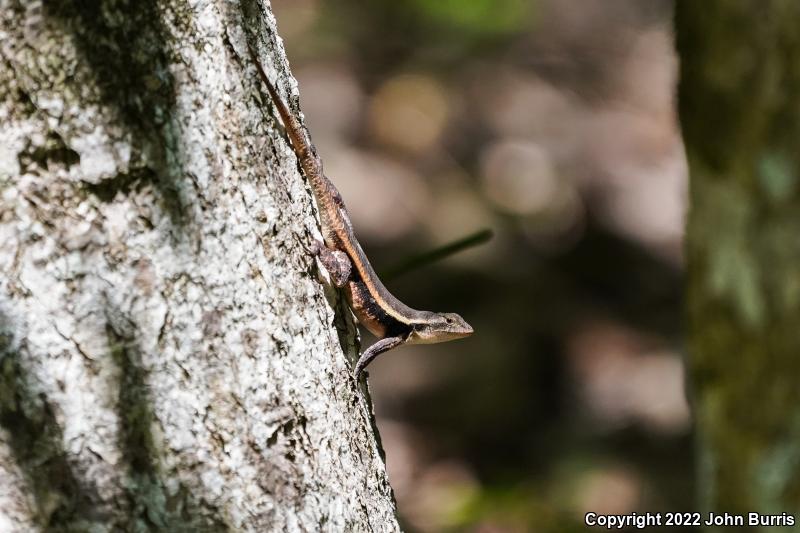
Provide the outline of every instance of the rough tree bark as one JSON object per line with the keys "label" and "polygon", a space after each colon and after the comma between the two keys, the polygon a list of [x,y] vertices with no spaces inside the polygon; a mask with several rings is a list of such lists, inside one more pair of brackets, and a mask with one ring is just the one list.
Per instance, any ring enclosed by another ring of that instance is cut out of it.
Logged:
{"label": "rough tree bark", "polygon": [[682,66],[679,93],[680,116],[690,167],[690,212],[687,237],[690,366],[697,431],[700,498],[703,510],[800,514],[800,228],[800,42],[797,31],[800,3],[789,1],[682,1],[676,7],[676,38]]}
{"label": "rough tree bark", "polygon": [[397,529],[394,506],[366,397],[350,376],[356,332],[335,293],[322,285],[306,247],[317,230],[311,198],[247,54],[247,41],[258,47],[268,71],[296,96],[296,90],[267,0],[218,1],[148,0],[0,0],[0,399],[0,531],[68,530],[73,531],[149,530],[190,531],[384,531]]}

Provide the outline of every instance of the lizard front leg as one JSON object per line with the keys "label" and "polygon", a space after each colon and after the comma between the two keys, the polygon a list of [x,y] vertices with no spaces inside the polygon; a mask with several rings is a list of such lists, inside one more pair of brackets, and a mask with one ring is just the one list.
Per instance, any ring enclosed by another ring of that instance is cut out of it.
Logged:
{"label": "lizard front leg", "polygon": [[336,287],[341,288],[348,282],[352,269],[352,263],[347,254],[343,251],[329,248],[319,241],[315,241],[312,245],[312,251],[318,258],[330,276],[332,281]]}
{"label": "lizard front leg", "polygon": [[358,361],[354,373],[357,380],[361,373],[369,363],[382,353],[401,345],[407,340],[408,336],[398,336],[396,337],[387,337],[378,341],[368,348],[361,356]]}

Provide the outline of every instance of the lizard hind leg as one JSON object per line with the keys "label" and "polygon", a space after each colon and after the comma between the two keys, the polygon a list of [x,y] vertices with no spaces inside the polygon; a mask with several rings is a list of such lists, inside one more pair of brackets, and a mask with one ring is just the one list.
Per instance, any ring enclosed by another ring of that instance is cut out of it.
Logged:
{"label": "lizard hind leg", "polygon": [[324,267],[329,274],[331,279],[335,286],[341,288],[349,281],[352,270],[352,263],[348,255],[344,251],[328,248],[323,243],[315,242],[313,246],[313,250]]}

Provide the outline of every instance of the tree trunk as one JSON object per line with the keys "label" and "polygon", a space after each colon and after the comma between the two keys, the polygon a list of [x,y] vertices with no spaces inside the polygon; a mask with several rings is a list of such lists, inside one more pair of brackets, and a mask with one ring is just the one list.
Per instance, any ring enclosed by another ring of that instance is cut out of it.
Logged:
{"label": "tree trunk", "polygon": [[691,171],[690,208],[687,239],[690,367],[697,427],[700,498],[703,510],[739,513],[800,514],[800,244],[800,41],[797,37],[800,3],[788,1],[710,1],[679,0],[676,15],[677,45],[682,64],[679,97],[680,116]]}
{"label": "tree trunk", "polygon": [[393,500],[373,428],[369,402],[349,374],[357,343],[353,321],[334,291],[325,291],[307,248],[317,227],[310,195],[247,52],[247,41],[258,48],[266,69],[291,96],[297,93],[269,6],[262,0],[215,2],[168,0],[36,1],[0,0],[0,417],[0,531],[68,530],[73,531],[236,531],[397,530]]}

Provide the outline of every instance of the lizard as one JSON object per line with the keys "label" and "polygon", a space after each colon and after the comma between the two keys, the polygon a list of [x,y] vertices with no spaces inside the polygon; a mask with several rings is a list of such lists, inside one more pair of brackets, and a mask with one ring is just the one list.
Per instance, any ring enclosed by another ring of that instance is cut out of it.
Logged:
{"label": "lizard", "polygon": [[355,235],[348,211],[338,190],[324,173],[321,159],[315,149],[305,128],[291,112],[266,74],[252,45],[248,45],[250,55],[280,117],[291,146],[314,195],[319,211],[323,242],[314,241],[312,251],[326,270],[335,286],[343,290],[349,307],[360,323],[379,339],[361,354],[355,366],[354,375],[357,380],[363,371],[378,355],[402,345],[439,343],[470,336],[474,329],[458,314],[416,310],[403,303],[386,288],[372,266]]}

